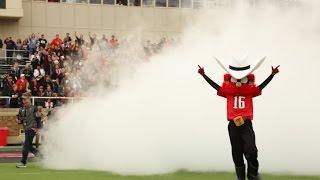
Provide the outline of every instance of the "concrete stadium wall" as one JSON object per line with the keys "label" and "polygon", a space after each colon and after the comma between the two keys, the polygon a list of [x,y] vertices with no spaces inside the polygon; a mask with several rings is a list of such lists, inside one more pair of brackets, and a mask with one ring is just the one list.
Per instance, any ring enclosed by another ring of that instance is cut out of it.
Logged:
{"label": "concrete stadium wall", "polygon": [[[23,17],[23,13],[22,2],[21,0],[6,0],[5,3],[5,9],[0,9],[0,18],[9,18],[13,19],[15,18],[19,18]],[[0,0],[2,1],[4,0]]]}
{"label": "concrete stadium wall", "polygon": [[[7,0],[7,8],[17,7],[19,9],[22,5],[23,17],[19,19],[1,18],[1,12],[7,10],[0,10],[0,37],[2,39],[11,35],[15,41],[18,38],[25,38],[32,33],[44,33],[49,41],[58,33],[63,38],[68,31],[73,36],[75,29],[78,34],[83,34],[87,40],[89,32],[98,34],[99,39],[104,33],[108,38],[113,34],[120,38],[130,35],[134,32],[141,35],[144,39],[158,40],[162,37],[170,38],[179,36],[186,24],[195,22],[198,17],[203,15],[199,12],[203,10],[188,8],[176,8],[125,6],[94,4],[85,4],[55,3],[42,1],[18,0]],[[226,17],[225,10],[233,10],[227,8],[231,6],[226,3],[222,8],[216,8],[210,9],[206,15],[202,17],[208,20],[205,28],[211,31],[218,22],[221,26],[222,17]],[[233,2],[236,0],[222,0],[226,2]],[[320,0],[309,0],[316,1],[320,5]],[[241,0],[244,1],[258,1],[256,0]]]}
{"label": "concrete stadium wall", "polygon": [[119,37],[127,36],[133,32],[141,33],[145,39],[159,39],[162,37],[174,37],[178,36],[184,26],[196,12],[198,10],[173,8],[135,7],[113,6],[103,5],[81,4],[53,3],[39,2],[22,2],[22,6],[24,11],[24,16],[20,19],[0,19],[0,38],[3,39],[6,37],[11,36],[16,40],[16,38],[24,38],[33,33],[45,33],[48,39],[53,38],[55,34],[59,33],[61,37],[64,37],[66,32],[71,33],[72,37],[75,30],[76,30],[78,34],[83,34],[87,38],[89,32],[98,34],[99,35],[106,34],[108,38],[113,34]]}
{"label": "concrete stadium wall", "polygon": [[[7,127],[9,128],[9,132],[7,140],[8,142],[8,144],[20,144],[24,139],[24,133],[21,133],[23,128],[22,126],[23,125],[17,124],[16,118],[16,114],[17,114],[19,109],[17,108],[0,108],[0,127]],[[44,115],[47,115],[48,111],[48,109],[43,108],[43,111],[42,111]]]}
{"label": "concrete stadium wall", "polygon": [[24,134],[22,134],[20,133],[22,129],[22,125],[17,124],[16,119],[16,114],[18,113],[18,109],[6,108],[8,109],[2,108],[0,108],[0,127],[7,127],[9,128],[9,132],[7,140],[8,142],[8,144],[18,144],[22,142],[23,140]]}

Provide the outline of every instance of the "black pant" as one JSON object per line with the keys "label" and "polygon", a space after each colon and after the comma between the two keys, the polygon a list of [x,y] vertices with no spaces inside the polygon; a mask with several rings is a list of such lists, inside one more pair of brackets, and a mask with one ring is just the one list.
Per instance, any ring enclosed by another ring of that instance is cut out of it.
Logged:
{"label": "black pant", "polygon": [[6,55],[7,57],[7,62],[8,64],[11,63],[13,59],[12,60],[13,54],[13,49],[7,49]]}
{"label": "black pant", "polygon": [[32,146],[33,140],[34,136],[35,138],[36,133],[32,130],[29,130],[25,132],[25,139],[22,152],[22,158],[21,162],[24,164],[28,163],[27,162],[27,160],[29,152],[34,153],[32,154],[37,155],[38,151],[37,149]]}
{"label": "black pant", "polygon": [[253,129],[251,120],[246,120],[244,124],[241,126],[237,127],[234,122],[235,121],[230,121],[228,127],[230,140],[232,148],[232,153],[233,159],[235,166],[240,167],[244,165],[244,161],[243,156],[244,155],[247,161],[251,164],[256,167],[258,167],[257,153],[258,151],[255,142],[255,134]]}

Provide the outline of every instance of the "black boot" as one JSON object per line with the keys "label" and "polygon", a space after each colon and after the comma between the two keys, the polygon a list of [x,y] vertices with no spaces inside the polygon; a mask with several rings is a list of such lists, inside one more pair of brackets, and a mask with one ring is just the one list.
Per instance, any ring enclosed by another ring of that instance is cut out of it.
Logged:
{"label": "black boot", "polygon": [[253,163],[248,162],[248,171],[247,176],[249,180],[262,180],[262,179],[259,174],[258,171],[258,167],[257,167],[253,165],[251,164]]}
{"label": "black boot", "polygon": [[245,165],[243,165],[239,167],[236,166],[235,168],[237,177],[236,180],[245,180]]}

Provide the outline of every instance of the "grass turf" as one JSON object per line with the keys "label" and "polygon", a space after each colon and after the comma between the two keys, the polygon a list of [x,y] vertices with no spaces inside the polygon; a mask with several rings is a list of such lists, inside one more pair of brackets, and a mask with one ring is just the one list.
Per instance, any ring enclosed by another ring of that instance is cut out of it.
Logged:
{"label": "grass turf", "polygon": [[[0,163],[0,179],[7,180],[44,180],[234,180],[234,173],[224,173],[208,172],[204,173],[182,171],[171,174],[160,175],[152,176],[124,176],[116,175],[111,173],[91,171],[71,170],[73,171],[65,170],[54,170],[44,169],[40,167],[35,163],[29,163],[27,168],[17,169],[13,163]],[[320,177],[286,176],[263,175],[263,180],[320,180]]]}

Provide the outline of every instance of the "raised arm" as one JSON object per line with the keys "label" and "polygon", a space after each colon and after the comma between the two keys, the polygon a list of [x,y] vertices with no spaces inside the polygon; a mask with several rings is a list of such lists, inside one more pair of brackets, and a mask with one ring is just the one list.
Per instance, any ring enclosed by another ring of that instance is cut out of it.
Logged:
{"label": "raised arm", "polygon": [[218,91],[220,88],[220,86],[212,80],[207,76],[206,76],[204,71],[204,67],[201,68],[198,64],[199,69],[198,72],[198,73],[203,76],[206,81],[215,89]]}
{"label": "raised arm", "polygon": [[76,30],[74,33],[77,40],[79,40],[79,37],[77,35]]}
{"label": "raised arm", "polygon": [[269,75],[267,79],[261,83],[258,87],[262,90],[263,89],[270,83],[274,76],[275,75],[278,73],[279,73],[279,69],[277,69],[281,66],[279,64],[276,68],[272,67],[272,71],[271,75]]}
{"label": "raised arm", "polygon": [[92,39],[91,32],[89,30],[89,38]]}

